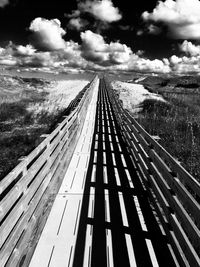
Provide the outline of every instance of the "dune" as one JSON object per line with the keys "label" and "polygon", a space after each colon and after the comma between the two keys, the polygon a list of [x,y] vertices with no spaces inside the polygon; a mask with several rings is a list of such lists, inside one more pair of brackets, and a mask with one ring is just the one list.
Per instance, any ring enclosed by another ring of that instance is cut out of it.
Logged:
{"label": "dune", "polygon": [[160,101],[165,101],[162,96],[150,92],[146,89],[145,89],[143,85],[137,84],[129,83],[118,81],[113,81],[111,84],[114,90],[118,91],[119,95],[119,99],[122,101],[123,105],[124,108],[134,113],[135,113],[139,112],[142,108],[141,103],[146,99],[154,99]]}

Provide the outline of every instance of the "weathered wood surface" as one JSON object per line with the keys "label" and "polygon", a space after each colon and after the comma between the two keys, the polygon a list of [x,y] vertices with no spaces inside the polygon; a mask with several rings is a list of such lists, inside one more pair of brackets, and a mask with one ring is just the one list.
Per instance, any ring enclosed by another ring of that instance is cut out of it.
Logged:
{"label": "weathered wood surface", "polygon": [[90,156],[94,130],[96,113],[96,105],[98,93],[98,82],[94,88],[92,98],[85,117],[85,121],[79,138],[71,160],[64,177],[61,185],[42,233],[29,265],[30,267],[45,266],[69,266],[72,261],[74,249],[77,237],[77,233],[83,198],[86,178]]}
{"label": "weathered wood surface", "polygon": [[[43,136],[44,139],[31,154],[23,159],[16,168],[3,179],[0,184],[0,266],[28,266],[32,255],[48,216],[56,195],[58,191],[80,135],[84,120],[91,97],[92,89],[96,80],[95,78],[91,85],[86,91],[79,104],[69,116],[66,116],[53,132],[49,135]],[[200,266],[200,184],[150,135],[146,132],[140,124],[124,109],[106,80],[103,80],[107,88],[111,101],[111,107],[118,121],[124,142],[127,146],[133,164],[144,188],[153,204],[163,228],[172,247],[177,260],[180,266]]]}
{"label": "weathered wood surface", "polygon": [[69,116],[64,117],[63,120],[51,134],[43,136],[44,140],[7,175],[4,179],[0,181],[0,266],[26,266],[30,259],[45,223],[56,195],[58,191],[80,134],[84,121],[84,117],[87,111],[94,85],[95,85],[97,78],[95,77],[81,99],[78,105]]}
{"label": "weathered wood surface", "polygon": [[[168,237],[172,245],[181,266],[200,266],[200,189],[200,185],[195,178],[190,175],[155,139],[147,133],[144,129],[131,115],[128,111],[123,109],[122,105],[111,88],[110,87],[109,93],[111,97],[114,111],[119,123],[129,150],[137,169],[141,176],[141,178],[156,208],[158,214],[160,214],[160,220],[164,228],[168,234]],[[107,88],[111,85],[106,80]]]}

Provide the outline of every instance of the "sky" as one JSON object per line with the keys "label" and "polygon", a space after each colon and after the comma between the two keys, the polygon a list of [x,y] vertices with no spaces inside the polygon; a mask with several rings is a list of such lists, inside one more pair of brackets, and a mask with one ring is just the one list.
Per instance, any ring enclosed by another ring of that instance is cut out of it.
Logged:
{"label": "sky", "polygon": [[160,1],[154,0],[125,1],[119,0],[39,0],[0,0],[0,65],[12,68],[37,68],[61,72],[91,70],[91,71],[130,72],[135,71],[155,73],[191,73],[200,74],[200,0],[164,0]]}

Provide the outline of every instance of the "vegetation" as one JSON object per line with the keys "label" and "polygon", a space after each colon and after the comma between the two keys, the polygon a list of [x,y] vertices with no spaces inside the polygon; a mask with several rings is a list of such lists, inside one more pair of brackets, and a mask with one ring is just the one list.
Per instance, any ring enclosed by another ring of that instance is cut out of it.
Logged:
{"label": "vegetation", "polygon": [[[34,109],[30,109],[27,107],[40,104],[41,106],[46,101],[48,93],[38,90],[38,86],[44,87],[45,83],[39,79],[31,79],[25,78],[20,83],[21,86],[25,82],[24,88],[19,91],[17,89],[18,84],[15,84],[13,90],[9,89],[9,93],[7,93],[6,99],[2,93],[8,85],[4,84],[4,88],[0,89],[0,140],[0,180],[14,168],[18,164],[20,157],[26,156],[28,154],[36,147],[41,140],[40,135],[50,133],[55,127],[57,123],[61,120],[63,115],[67,115],[76,107],[88,85],[81,91],[67,109],[59,109],[56,107],[51,113],[47,110],[40,109],[40,112],[34,112]],[[31,87],[27,90],[27,84]],[[14,89],[17,93],[13,93]]]}
{"label": "vegetation", "polygon": [[146,87],[154,92],[160,93],[167,102],[162,102],[150,99],[145,100],[143,103],[143,109],[139,115],[138,120],[151,135],[155,135],[160,137],[159,143],[171,154],[195,177],[200,181],[200,107],[200,89],[198,85],[198,81],[194,81],[194,77],[192,82],[186,82],[184,78],[182,82],[176,83],[174,81],[174,77],[173,81],[169,80],[161,87],[163,81],[159,82],[160,86],[156,85],[151,82],[144,81]]}

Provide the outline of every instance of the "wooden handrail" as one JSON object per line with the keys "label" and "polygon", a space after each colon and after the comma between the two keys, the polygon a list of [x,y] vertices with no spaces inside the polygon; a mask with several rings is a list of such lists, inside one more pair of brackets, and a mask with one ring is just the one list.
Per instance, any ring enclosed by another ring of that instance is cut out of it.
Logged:
{"label": "wooden handrail", "polygon": [[43,228],[56,194],[58,191],[74,150],[76,144],[83,126],[84,120],[97,78],[96,76],[86,90],[79,103],[69,116],[65,116],[62,121],[51,134],[45,136],[44,140],[27,156],[0,182],[0,266],[20,266],[21,262],[26,262],[26,267],[30,260],[40,234]]}
{"label": "wooden handrail", "polygon": [[104,81],[111,99],[114,112],[119,124],[124,139],[128,146],[128,149],[142,179],[142,183],[148,192],[149,196],[154,203],[156,210],[160,218],[161,223],[167,234],[169,240],[173,248],[178,261],[181,266],[200,266],[200,186],[199,182],[191,175],[151,136],[143,128],[131,115],[127,110],[123,109],[122,105],[107,79]]}

